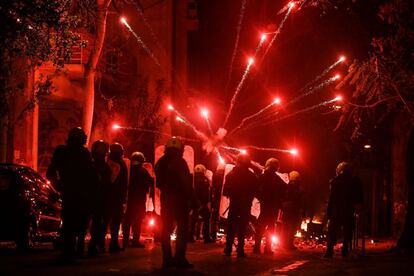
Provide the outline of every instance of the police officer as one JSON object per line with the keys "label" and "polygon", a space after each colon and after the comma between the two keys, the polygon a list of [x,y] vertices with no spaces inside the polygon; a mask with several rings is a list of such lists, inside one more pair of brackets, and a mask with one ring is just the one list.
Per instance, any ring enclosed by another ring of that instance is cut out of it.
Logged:
{"label": "police officer", "polygon": [[104,229],[104,219],[108,210],[107,209],[105,203],[105,198],[108,198],[108,189],[111,183],[111,170],[109,166],[106,161],[106,157],[109,151],[109,144],[101,140],[96,140],[92,145],[91,152],[93,160],[93,164],[96,171],[99,177],[99,184],[95,203],[94,204],[92,216],[91,237],[89,244],[88,251],[89,255],[92,256],[96,255],[98,252],[98,247],[103,253],[105,250],[105,239],[106,229]]}
{"label": "police officer", "polygon": [[92,160],[89,150],[84,146],[87,141],[87,136],[81,127],[70,129],[67,140],[66,145],[59,145],[54,152],[50,165],[47,171],[47,177],[61,193],[62,197],[62,226],[63,256],[69,258],[83,254],[84,246],[84,240],[91,211],[91,206],[96,194],[97,180],[97,176],[93,167]]}
{"label": "police officer", "polygon": [[219,222],[220,216],[219,211],[222,191],[224,179],[224,173],[225,165],[223,164],[219,164],[217,168],[215,173],[213,174],[212,187],[212,207],[211,230],[211,236],[214,242],[217,238],[217,233],[219,226]]}
{"label": "police officer", "polygon": [[111,169],[111,183],[108,190],[108,196],[106,199],[106,203],[108,210],[107,216],[105,220],[105,230],[108,224],[110,225],[111,240],[109,250],[111,252],[116,252],[123,251],[118,242],[120,225],[124,214],[124,204],[126,203],[126,199],[128,182],[128,170],[125,161],[123,160],[124,150],[122,145],[118,143],[115,143],[110,146],[110,151],[108,160],[108,164]]}
{"label": "police officer", "polygon": [[327,250],[324,257],[329,258],[333,257],[333,250],[337,240],[337,232],[342,226],[344,235],[342,250],[342,256],[347,257],[349,253],[349,247],[352,241],[352,234],[354,223],[354,213],[357,206],[362,203],[362,187],[359,178],[352,175],[351,167],[349,163],[345,162],[341,162],[337,167],[336,172],[336,176],[330,182],[330,192],[327,211],[327,219],[329,220],[328,231],[328,239]]}
{"label": "police officer", "polygon": [[[196,203],[190,172],[187,164],[183,157],[184,150],[184,146],[181,140],[176,137],[172,137],[166,142],[164,155],[158,161],[155,166],[156,180],[156,184],[161,192],[161,203],[162,235],[163,268],[175,267],[186,268],[192,268],[193,266],[186,258],[186,250],[187,244],[189,223],[188,222],[190,206]],[[173,230],[174,220],[177,224],[176,235],[176,252],[174,259],[171,251],[171,241],[170,236]]]}
{"label": "police officer", "polygon": [[246,230],[250,216],[250,214],[253,198],[257,189],[257,179],[254,173],[249,170],[250,160],[248,156],[244,154],[239,154],[237,158],[237,163],[231,172],[227,175],[223,189],[223,195],[229,198],[230,202],[228,213],[228,226],[224,254],[230,257],[236,233],[238,238],[237,253],[237,257],[245,257],[244,244]]}
{"label": "police officer", "polygon": [[[194,187],[196,196],[198,201],[201,205],[198,210],[193,210],[191,217],[191,223],[189,239],[190,242],[194,242],[194,236],[197,223],[198,225],[199,215],[202,219],[202,226],[203,238],[205,243],[209,243],[213,242],[210,236],[210,228],[211,206],[211,202],[210,183],[205,175],[206,171],[206,167],[201,164],[197,164],[194,169]],[[199,236],[198,226],[196,236]]]}
{"label": "police officer", "polygon": [[154,180],[143,166],[146,157],[140,152],[134,152],[131,156],[131,161],[128,194],[127,208],[123,225],[123,244],[124,248],[129,247],[130,229],[132,225],[133,237],[132,247],[143,248],[144,244],[140,243],[141,225],[146,213],[146,206],[147,194],[151,194],[154,188]]}
{"label": "police officer", "polygon": [[284,245],[285,249],[292,250],[297,249],[294,245],[294,236],[299,225],[301,218],[301,213],[303,206],[303,193],[301,187],[301,178],[300,174],[296,171],[291,171],[289,174],[289,184],[287,185],[287,189],[285,199],[283,205],[283,211]]}
{"label": "police officer", "polygon": [[258,218],[258,226],[255,237],[254,253],[259,254],[261,253],[261,242],[264,232],[267,231],[265,248],[264,249],[266,254],[272,254],[271,245],[271,237],[274,232],[274,228],[279,211],[282,206],[282,201],[285,194],[286,185],[280,177],[275,173],[280,169],[279,160],[275,158],[271,158],[266,161],[264,172],[260,175],[259,180],[258,199],[260,203],[260,214]]}

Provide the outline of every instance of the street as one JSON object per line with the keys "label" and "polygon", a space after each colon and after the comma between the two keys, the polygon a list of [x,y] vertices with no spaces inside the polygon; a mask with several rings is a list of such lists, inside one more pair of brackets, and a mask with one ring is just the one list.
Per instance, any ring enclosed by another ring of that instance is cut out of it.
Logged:
{"label": "street", "polygon": [[296,251],[290,252],[279,250],[272,256],[260,255],[252,255],[252,245],[248,242],[247,249],[248,258],[238,259],[234,256],[226,257],[222,254],[223,246],[220,242],[206,245],[199,242],[189,245],[188,252],[188,258],[196,267],[191,270],[183,270],[175,269],[161,270],[161,251],[159,245],[153,245],[152,241],[146,241],[146,249],[130,249],[118,254],[106,254],[93,258],[85,258],[70,264],[63,264],[59,259],[58,251],[52,251],[50,245],[43,246],[25,255],[18,254],[12,249],[3,248],[0,252],[0,275],[52,275],[56,276],[71,275],[135,275],[139,274],[160,275],[400,275],[414,275],[414,269],[411,265],[414,258],[386,253],[390,246],[388,242],[381,242],[375,245],[368,245],[366,257],[352,255],[344,260],[337,251],[334,259],[322,259],[323,247],[311,248],[307,246]]}

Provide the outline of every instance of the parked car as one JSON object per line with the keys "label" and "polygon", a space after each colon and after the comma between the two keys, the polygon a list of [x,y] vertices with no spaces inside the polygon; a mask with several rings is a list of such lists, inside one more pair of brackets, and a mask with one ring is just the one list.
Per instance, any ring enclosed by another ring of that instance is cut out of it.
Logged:
{"label": "parked car", "polygon": [[15,241],[18,249],[27,249],[33,246],[37,242],[43,242],[50,241],[54,242],[58,240],[61,226],[61,201],[59,193],[55,190],[53,186],[38,173],[31,168],[19,165],[11,164],[0,164],[0,240],[6,241]]}

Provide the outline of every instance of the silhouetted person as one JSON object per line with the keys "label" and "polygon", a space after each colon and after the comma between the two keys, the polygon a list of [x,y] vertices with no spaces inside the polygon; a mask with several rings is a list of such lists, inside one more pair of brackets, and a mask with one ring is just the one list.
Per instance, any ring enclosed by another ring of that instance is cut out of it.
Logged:
{"label": "silhouetted person", "polygon": [[[161,192],[161,208],[162,230],[161,238],[162,240],[163,262],[163,268],[168,268],[174,266],[184,268],[192,268],[193,266],[186,258],[186,250],[187,244],[189,223],[188,222],[190,206],[195,203],[195,197],[191,177],[188,166],[183,157],[184,146],[179,138],[173,137],[166,142],[164,155],[158,161],[155,166],[156,180],[156,184]],[[171,237],[174,227],[174,221],[177,225],[176,234],[176,249],[175,258],[173,258],[171,248]]]}
{"label": "silhouetted person", "polygon": [[294,238],[297,229],[301,221],[301,213],[303,209],[303,193],[301,187],[301,179],[300,175],[297,171],[293,171],[289,173],[289,184],[287,185],[287,189],[283,206],[283,233],[284,231],[283,240],[283,245],[285,249],[292,250],[297,249],[294,245]]}
{"label": "silhouetted person", "polygon": [[199,222],[199,215],[202,219],[202,228],[203,238],[205,243],[211,243],[212,241],[210,234],[210,228],[211,206],[211,200],[210,183],[207,177],[205,176],[206,170],[205,166],[201,164],[197,164],[194,169],[194,188],[197,199],[200,204],[200,209],[194,210],[191,216],[191,220],[189,240],[190,242],[194,242],[194,233],[198,239],[199,235],[199,231],[200,227],[196,227]]}
{"label": "silhouetted person", "polygon": [[213,240],[217,240],[217,231],[219,230],[220,208],[221,197],[224,179],[224,170],[225,166],[220,164],[217,168],[215,173],[213,174],[212,185],[212,207],[211,230],[211,236]]}
{"label": "silhouetted person", "polygon": [[128,194],[127,207],[123,224],[123,246],[125,248],[130,246],[129,242],[131,226],[132,226],[133,238],[132,247],[139,248],[145,247],[144,244],[140,243],[141,225],[146,213],[146,206],[147,194],[149,194],[153,197],[151,194],[154,188],[154,180],[150,175],[148,171],[142,166],[145,161],[145,156],[140,152],[134,152],[131,156],[131,161]]}
{"label": "silhouetted person", "polygon": [[257,191],[257,179],[253,172],[249,171],[250,160],[246,155],[240,154],[237,159],[237,164],[233,169],[226,177],[226,178],[223,190],[223,195],[229,198],[230,202],[228,212],[228,227],[224,252],[226,256],[230,256],[231,254],[236,232],[238,241],[237,250],[237,257],[245,257],[244,244],[246,230],[250,216],[251,208],[253,199]]}
{"label": "silhouetted person", "polygon": [[260,175],[257,196],[260,203],[260,214],[258,218],[258,225],[255,236],[255,240],[254,253],[261,253],[261,242],[263,234],[267,231],[266,238],[266,242],[264,250],[267,255],[272,253],[271,247],[272,243],[271,237],[275,230],[275,225],[279,211],[282,206],[282,202],[286,189],[286,184],[276,173],[279,169],[280,165],[278,160],[274,158],[271,158],[266,161],[264,172]]}
{"label": "silhouetted person", "polygon": [[83,129],[79,128],[70,129],[67,140],[66,145],[59,145],[54,152],[50,165],[47,171],[47,177],[61,193],[62,197],[62,226],[63,256],[70,258],[76,255],[82,255],[84,250],[84,240],[91,211],[92,205],[95,200],[97,184],[97,176],[92,163],[92,159],[89,151],[85,146],[87,137]]}
{"label": "silhouetted person", "polygon": [[327,217],[329,221],[328,230],[328,242],[325,257],[330,258],[332,257],[334,252],[333,250],[337,240],[337,235],[340,228],[343,228],[343,237],[344,235],[342,250],[343,258],[349,255],[349,247],[351,243],[354,223],[354,214],[356,206],[362,203],[362,188],[360,180],[356,177],[352,175],[351,167],[348,163],[342,162],[337,166],[336,175],[330,182],[330,192],[327,211]]}
{"label": "silhouetted person", "polygon": [[110,146],[109,158],[107,162],[111,169],[111,183],[108,190],[109,197],[106,200],[106,204],[108,209],[107,216],[105,219],[105,229],[110,225],[111,240],[109,248],[110,252],[117,252],[123,250],[119,245],[119,234],[120,226],[124,213],[124,204],[126,203],[126,199],[128,183],[128,171],[127,166],[123,158],[124,150],[121,144],[115,143]]}
{"label": "silhouetted person", "polygon": [[107,217],[108,207],[105,203],[109,199],[110,195],[108,190],[111,184],[111,170],[106,161],[106,158],[109,151],[109,144],[101,140],[93,142],[91,152],[93,160],[93,165],[99,177],[99,184],[97,192],[96,200],[93,207],[92,214],[91,238],[89,244],[88,252],[90,256],[96,255],[98,252],[98,248],[101,252],[105,252],[105,241],[106,231],[104,221],[105,217]]}

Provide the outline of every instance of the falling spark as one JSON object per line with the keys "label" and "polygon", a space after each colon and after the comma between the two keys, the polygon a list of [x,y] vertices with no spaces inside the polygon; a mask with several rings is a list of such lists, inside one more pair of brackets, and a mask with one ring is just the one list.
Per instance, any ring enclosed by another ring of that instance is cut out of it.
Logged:
{"label": "falling spark", "polygon": [[316,83],[341,63],[345,61],[346,60],[345,56],[340,56],[339,59],[325,69],[322,73],[317,76],[311,81],[304,86],[305,87],[300,90],[304,91],[308,89]]}
{"label": "falling spark", "polygon": [[158,66],[162,69],[163,69],[160,63],[153,53],[147,46],[143,41],[140,36],[136,33],[128,23],[125,17],[121,17],[120,21],[125,25],[131,34],[135,37],[137,41],[146,52],[156,64]]}
{"label": "falling spark", "polygon": [[325,106],[338,101],[340,100],[337,96],[336,98],[322,102],[313,106],[306,108],[303,109],[290,114],[288,114],[282,117],[266,122],[261,123],[254,126],[249,126],[249,128],[268,125],[281,121],[294,116],[300,114],[312,111],[319,108],[323,106]]}
{"label": "falling spark", "polygon": [[200,142],[199,140],[195,139],[188,138],[180,136],[172,135],[155,130],[148,129],[136,127],[121,126],[117,124],[115,124],[111,127],[114,129],[119,129],[128,130],[137,131],[155,134],[167,137],[172,137],[174,136],[179,138],[184,141],[199,142]]}
{"label": "falling spark", "polygon": [[155,225],[155,221],[152,217],[149,222],[149,226],[152,227]]}
{"label": "falling spark", "polygon": [[296,149],[292,149],[288,152],[292,155],[297,156],[298,154],[298,150]]}
{"label": "falling spark", "polygon": [[233,65],[237,54],[240,37],[240,34],[245,13],[247,0],[243,0],[241,6],[238,23],[236,31],[236,37],[234,46],[230,62],[229,69],[228,78],[227,76],[226,92],[231,80],[231,76],[233,72]]}
{"label": "falling spark", "polygon": [[229,133],[229,137],[230,136],[242,128],[246,123],[248,121],[259,116],[271,108],[276,105],[278,105],[281,103],[281,99],[279,98],[275,98],[273,102],[259,110],[259,111],[253,114],[242,119],[241,123]]}
{"label": "falling spark", "polygon": [[245,81],[248,75],[252,64],[253,64],[254,60],[253,58],[249,58],[246,68],[240,81],[235,91],[231,100],[229,109],[226,116],[223,126],[226,126],[235,104],[239,93],[242,88]]}
{"label": "falling spark", "polygon": [[170,104],[168,107],[168,109],[175,113],[177,115],[176,120],[182,123],[192,129],[195,134],[204,141],[207,140],[207,136],[196,128],[187,118]]}
{"label": "falling spark", "polygon": [[262,61],[268,53],[276,40],[282,29],[292,10],[295,5],[294,2],[290,2],[289,5],[289,7],[285,15],[285,16],[279,25],[278,29],[275,31],[271,41],[270,42],[266,48],[266,49],[262,57]]}
{"label": "falling spark", "polygon": [[277,236],[275,235],[274,234],[271,238],[272,244],[276,245],[277,244],[279,243],[279,240]]}
{"label": "falling spark", "polygon": [[210,134],[214,133],[213,132],[209,118],[209,113],[207,109],[203,108],[201,111],[201,114],[202,116],[205,120]]}
{"label": "falling spark", "polygon": [[278,152],[285,153],[294,154],[293,151],[295,151],[297,155],[298,153],[299,152],[295,149],[289,149],[291,150],[285,149],[274,148],[262,147],[250,145],[245,146],[243,147],[246,148],[253,149],[261,151]]}

